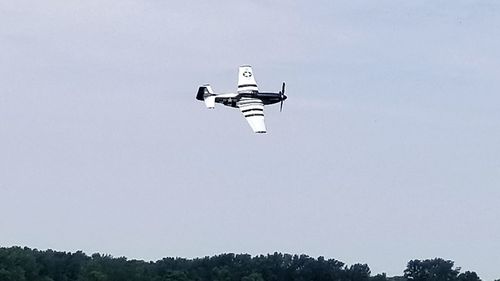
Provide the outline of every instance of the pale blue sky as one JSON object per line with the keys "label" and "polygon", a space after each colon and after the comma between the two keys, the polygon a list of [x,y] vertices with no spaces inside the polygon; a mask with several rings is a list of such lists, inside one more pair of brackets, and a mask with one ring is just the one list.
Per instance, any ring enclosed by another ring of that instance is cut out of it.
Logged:
{"label": "pale blue sky", "polygon": [[[369,263],[373,273],[401,274],[409,259],[441,257],[454,260],[459,267],[477,272],[485,281],[499,278],[500,242],[500,79],[500,3],[494,1],[219,1],[28,1],[0,1],[0,214],[0,246],[16,245],[71,251],[99,252],[142,259],[156,259],[166,256],[194,257],[227,252],[262,254],[277,251],[335,258],[348,263]],[[267,136],[253,134],[238,110],[219,106],[212,112],[194,98],[199,84],[210,82],[216,91],[233,91],[236,87],[238,65],[251,63],[261,90],[278,90],[283,80],[287,82],[288,99],[281,114],[278,106],[266,107]]]}

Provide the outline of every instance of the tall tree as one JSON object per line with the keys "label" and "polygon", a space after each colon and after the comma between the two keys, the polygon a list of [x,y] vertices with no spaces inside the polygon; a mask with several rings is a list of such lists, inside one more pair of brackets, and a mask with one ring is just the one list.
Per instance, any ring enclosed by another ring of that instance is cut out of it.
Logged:
{"label": "tall tree", "polygon": [[371,271],[368,265],[366,264],[353,264],[347,271],[347,273],[349,280],[354,281],[367,281],[370,277]]}
{"label": "tall tree", "polygon": [[459,274],[457,278],[458,281],[481,281],[481,280],[475,272],[465,271],[467,272],[461,273]]}
{"label": "tall tree", "polygon": [[404,276],[407,280],[416,281],[452,281],[456,280],[459,270],[453,268],[454,262],[450,260],[446,260],[439,258],[429,259],[421,261],[419,260],[412,260],[408,263],[407,267],[404,272]]}

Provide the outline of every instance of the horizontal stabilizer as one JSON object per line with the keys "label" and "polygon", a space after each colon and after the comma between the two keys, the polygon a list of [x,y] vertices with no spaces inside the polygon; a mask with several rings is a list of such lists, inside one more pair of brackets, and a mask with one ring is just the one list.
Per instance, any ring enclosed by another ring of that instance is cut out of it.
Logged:
{"label": "horizontal stabilizer", "polygon": [[213,91],[210,85],[207,84],[199,88],[196,98],[198,100],[204,101],[206,106],[206,107],[211,109],[215,107],[215,98],[216,96]]}
{"label": "horizontal stabilizer", "polygon": [[211,96],[209,96],[204,99],[205,104],[207,108],[212,109],[215,107],[215,95]]}

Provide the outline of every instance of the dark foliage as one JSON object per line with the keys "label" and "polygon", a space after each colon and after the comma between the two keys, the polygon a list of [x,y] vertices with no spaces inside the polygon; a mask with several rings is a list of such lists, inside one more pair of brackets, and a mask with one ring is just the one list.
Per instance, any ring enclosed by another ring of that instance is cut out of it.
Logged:
{"label": "dark foliage", "polygon": [[459,273],[461,268],[454,268],[454,262],[450,260],[446,260],[439,258],[422,260],[413,260],[408,263],[407,267],[404,271],[404,276],[407,280],[412,281],[482,281],[475,272],[466,271],[465,273]]}
{"label": "dark foliage", "polygon": [[335,259],[313,258],[306,255],[293,255],[277,253],[252,257],[247,254],[222,254],[216,256],[192,259],[176,258],[167,258],[154,262],[147,262],[139,260],[128,260],[123,257],[117,258],[107,255],[94,254],[89,256],[80,251],[75,253],[59,252],[51,250],[41,251],[35,249],[16,247],[0,248],[0,281],[120,281],[124,280],[137,281],[286,281],[385,281],[397,280],[404,281],[410,280],[461,281],[481,281],[474,272],[467,272],[459,274],[459,270],[453,269],[453,262],[440,260],[422,261],[410,261],[405,272],[405,277],[394,277],[388,278],[385,274],[371,275],[370,268],[365,264],[357,264],[349,266]]}

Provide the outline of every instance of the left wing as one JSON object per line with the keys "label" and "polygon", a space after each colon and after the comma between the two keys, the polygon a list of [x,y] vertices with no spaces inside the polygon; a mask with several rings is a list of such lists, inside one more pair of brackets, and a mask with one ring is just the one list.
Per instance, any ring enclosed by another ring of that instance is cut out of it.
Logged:
{"label": "left wing", "polygon": [[240,109],[250,126],[255,133],[266,133],[266,128],[264,120],[264,106],[262,100],[256,98],[252,98],[242,97],[237,103],[238,108]]}

